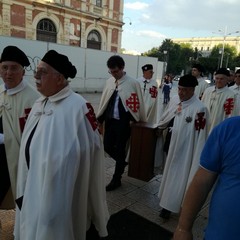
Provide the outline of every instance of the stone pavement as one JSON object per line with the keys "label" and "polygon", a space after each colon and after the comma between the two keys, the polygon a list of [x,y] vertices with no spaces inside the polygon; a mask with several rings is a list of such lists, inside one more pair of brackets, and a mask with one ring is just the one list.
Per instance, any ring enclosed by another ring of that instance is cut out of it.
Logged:
{"label": "stone pavement", "polygon": [[[132,178],[128,176],[128,169],[126,166],[125,172],[122,179],[122,186],[115,190],[107,193],[107,201],[109,209],[110,214],[114,214],[122,209],[127,208],[132,211],[157,224],[173,232],[176,227],[178,219],[178,214],[172,214],[172,215],[169,221],[165,222],[159,217],[159,213],[161,209],[159,205],[159,199],[157,195],[159,190],[162,175],[161,174],[161,170],[159,168],[155,168],[154,173],[154,178],[147,182]],[[194,236],[194,240],[203,239],[204,229],[207,223],[208,209],[208,200],[202,209],[197,218],[193,230]],[[82,93],[81,95],[91,103],[97,113],[97,110],[101,95],[101,93]],[[106,183],[109,183],[112,177],[114,170],[115,165],[115,161],[110,158],[106,158]],[[177,82],[174,82],[174,87],[171,93],[173,95],[177,94]],[[162,105],[163,99],[160,91],[159,98],[160,106]],[[165,110],[163,105],[163,107],[161,111]]]}

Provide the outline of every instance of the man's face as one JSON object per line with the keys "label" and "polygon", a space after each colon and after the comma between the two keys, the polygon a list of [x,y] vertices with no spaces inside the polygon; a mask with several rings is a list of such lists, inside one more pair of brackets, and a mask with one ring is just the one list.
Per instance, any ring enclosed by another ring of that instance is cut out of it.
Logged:
{"label": "man's face", "polygon": [[60,82],[59,82],[61,73],[57,72],[56,70],[46,63],[41,61],[38,66],[34,76],[36,80],[36,86],[38,91],[43,95],[47,97],[56,94],[59,90],[59,86]]}
{"label": "man's face", "polygon": [[123,68],[120,68],[116,67],[114,68],[109,68],[109,73],[117,80],[121,79],[123,77],[124,73]]}
{"label": "man's face", "polygon": [[215,76],[215,84],[216,88],[220,89],[226,86],[227,83],[229,78],[227,78],[229,77],[223,74],[218,74],[216,75]]}
{"label": "man's face", "polygon": [[182,101],[186,101],[190,99],[194,94],[194,88],[192,87],[186,87],[178,86],[178,91],[179,99]]}
{"label": "man's face", "polygon": [[240,83],[240,73],[236,73],[235,76],[235,82],[239,87]]}
{"label": "man's face", "polygon": [[143,71],[143,77],[146,79],[151,79],[154,73],[153,70],[146,70],[148,71]]}
{"label": "man's face", "polygon": [[16,87],[22,80],[25,72],[24,68],[19,63],[11,61],[3,61],[0,65],[0,74],[4,82],[7,89],[11,89]]}
{"label": "man's face", "polygon": [[192,76],[195,76],[197,78],[200,76],[201,72],[196,68],[192,68]]}

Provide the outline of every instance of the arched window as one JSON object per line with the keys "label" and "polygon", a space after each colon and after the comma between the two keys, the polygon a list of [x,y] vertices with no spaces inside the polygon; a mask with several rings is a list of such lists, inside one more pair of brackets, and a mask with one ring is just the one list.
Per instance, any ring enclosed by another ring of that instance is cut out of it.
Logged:
{"label": "arched window", "polygon": [[94,30],[93,30],[88,34],[87,41],[87,48],[96,49],[101,50],[101,36],[98,31]]}
{"label": "arched window", "polygon": [[102,0],[96,0],[96,6],[101,7],[102,7]]}
{"label": "arched window", "polygon": [[43,41],[56,43],[57,41],[57,35],[56,28],[54,24],[51,20],[47,19],[42,19],[37,25],[37,40]]}

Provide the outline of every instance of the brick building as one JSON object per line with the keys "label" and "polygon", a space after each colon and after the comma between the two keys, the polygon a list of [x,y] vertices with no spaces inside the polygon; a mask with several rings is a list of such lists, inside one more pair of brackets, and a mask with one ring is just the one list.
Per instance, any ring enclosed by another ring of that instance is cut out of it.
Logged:
{"label": "brick building", "polygon": [[32,40],[36,40],[56,43],[74,46],[78,46],[84,48],[89,48],[115,52],[120,52],[121,44],[121,38],[123,22],[123,0],[37,0],[33,1],[23,0],[16,1],[12,0],[0,0],[0,35],[16,37]]}

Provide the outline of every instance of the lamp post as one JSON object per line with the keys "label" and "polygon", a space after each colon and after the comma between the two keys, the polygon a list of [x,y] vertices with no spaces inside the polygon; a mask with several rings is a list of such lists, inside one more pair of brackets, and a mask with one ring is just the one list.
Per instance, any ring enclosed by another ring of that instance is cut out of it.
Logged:
{"label": "lamp post", "polygon": [[224,52],[226,37],[233,34],[238,33],[240,32],[238,31],[227,33],[227,25],[224,30],[224,31],[220,29],[219,31],[218,29],[218,34],[222,34],[223,36],[223,43],[221,55],[220,65],[220,69],[222,67],[223,63]]}
{"label": "lamp post", "polygon": [[167,50],[163,50],[164,58],[164,62],[163,66],[162,77],[160,87],[162,87],[163,82],[165,74],[166,74],[167,66],[167,57],[168,51]]}
{"label": "lamp post", "polygon": [[166,74],[167,70],[166,72],[167,68],[167,57],[168,51],[166,50],[163,51],[164,55],[164,74]]}
{"label": "lamp post", "polygon": [[129,21],[129,25],[133,25],[132,24],[131,18],[127,17],[125,17],[123,18],[123,22],[125,25],[124,19],[128,19]]}
{"label": "lamp post", "polygon": [[222,54],[222,49],[219,49],[218,63],[218,70],[220,67],[220,61]]}

